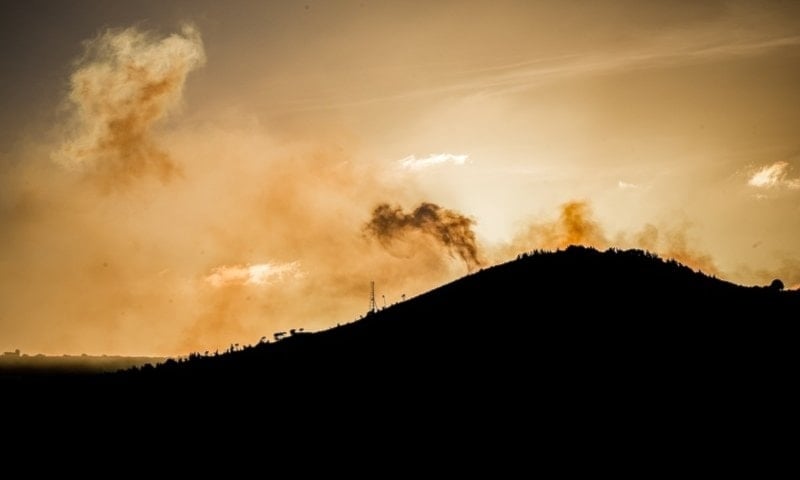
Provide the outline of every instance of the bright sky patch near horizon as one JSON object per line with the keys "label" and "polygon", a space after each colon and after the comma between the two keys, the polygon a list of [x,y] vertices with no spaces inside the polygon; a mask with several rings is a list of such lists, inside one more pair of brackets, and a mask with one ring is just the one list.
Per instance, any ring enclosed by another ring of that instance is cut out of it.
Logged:
{"label": "bright sky patch near horizon", "polygon": [[[767,284],[777,276],[788,286],[800,284],[800,31],[800,4],[774,1],[633,2],[437,1],[236,2],[170,1],[107,2],[86,0],[58,2],[5,2],[0,28],[0,97],[5,108],[0,113],[0,349],[47,353],[174,354],[219,349],[291,328],[317,329],[354,319],[366,310],[371,279],[390,303],[463,275],[479,260],[485,264],[508,259],[521,249],[556,248],[567,242],[652,249],[738,283]],[[371,238],[366,225],[380,225],[381,239]]]}

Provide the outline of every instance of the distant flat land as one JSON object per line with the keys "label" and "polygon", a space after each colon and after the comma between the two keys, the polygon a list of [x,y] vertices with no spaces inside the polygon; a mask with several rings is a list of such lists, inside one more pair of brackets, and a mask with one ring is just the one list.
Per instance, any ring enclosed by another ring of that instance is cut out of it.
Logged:
{"label": "distant flat land", "polygon": [[10,353],[0,354],[0,376],[16,375],[57,374],[66,374],[73,373],[78,374],[112,372],[146,364],[155,365],[164,361],[165,357],[144,357],[116,356],[67,355],[55,356],[19,354],[14,352]]}

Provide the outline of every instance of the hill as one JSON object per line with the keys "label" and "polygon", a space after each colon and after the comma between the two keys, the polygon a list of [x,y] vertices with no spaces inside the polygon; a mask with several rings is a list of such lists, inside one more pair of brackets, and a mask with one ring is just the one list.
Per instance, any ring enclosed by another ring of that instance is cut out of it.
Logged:
{"label": "hill", "polygon": [[304,333],[217,356],[200,356],[110,375],[73,377],[53,376],[45,380],[53,385],[135,387],[137,391],[180,392],[236,392],[272,400],[310,395],[384,396],[460,398],[488,391],[503,401],[528,399],[532,384],[553,391],[570,392],[569,398],[593,392],[664,388],[668,385],[706,389],[714,385],[757,384],[765,388],[785,374],[792,348],[795,314],[800,308],[800,293],[765,287],[743,287],[695,272],[684,266],[638,250],[600,252],[591,248],[572,247],[560,252],[523,254],[517,260],[482,270],[407,301],[365,316],[361,320],[316,333]]}
{"label": "hill", "polygon": [[59,374],[0,378],[5,412],[18,412],[15,418],[61,432],[98,428],[97,439],[134,434],[151,438],[179,438],[192,445],[208,442],[215,457],[232,442],[244,451],[261,447],[263,441],[294,449],[352,450],[352,438],[367,451],[392,456],[391,464],[406,464],[409,455],[443,464],[491,465],[492,470],[532,468],[531,459],[543,458],[558,468],[617,464],[636,469],[637,462],[672,466],[677,456],[715,462],[724,461],[709,452],[789,451],[779,431],[789,429],[798,398],[794,386],[796,322],[800,292],[734,285],[640,251],[606,251],[572,247],[564,251],[526,255],[511,262],[483,270],[352,323],[316,333],[303,333],[218,356],[201,356],[113,374]]}

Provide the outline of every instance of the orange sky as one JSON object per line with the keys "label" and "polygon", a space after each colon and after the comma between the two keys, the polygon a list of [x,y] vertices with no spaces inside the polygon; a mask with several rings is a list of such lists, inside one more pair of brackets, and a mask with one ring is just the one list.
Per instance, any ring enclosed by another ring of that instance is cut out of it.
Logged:
{"label": "orange sky", "polygon": [[[390,303],[465,274],[477,258],[485,264],[512,257],[519,249],[554,248],[570,242],[652,249],[739,283],[764,284],[779,276],[788,285],[800,284],[800,88],[800,7],[790,2],[588,2],[369,2],[66,1],[13,3],[0,21],[0,53],[5,66],[0,79],[0,309],[0,349],[52,353],[176,354],[253,342],[275,331],[301,327],[313,330],[354,319],[366,310],[371,279]],[[388,204],[393,230],[378,234],[366,227],[380,204]]]}

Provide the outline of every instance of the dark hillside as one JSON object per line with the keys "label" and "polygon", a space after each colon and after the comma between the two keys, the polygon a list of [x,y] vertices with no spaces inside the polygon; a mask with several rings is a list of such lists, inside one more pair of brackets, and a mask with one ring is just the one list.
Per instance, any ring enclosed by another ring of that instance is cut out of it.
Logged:
{"label": "dark hillside", "polygon": [[659,397],[745,388],[765,395],[784,386],[795,339],[795,314],[800,308],[800,293],[760,287],[742,287],[707,276],[640,251],[601,251],[573,246],[563,252],[526,254],[517,260],[483,270],[408,301],[366,316],[361,320],[317,333],[304,333],[219,356],[194,356],[190,359],[112,375],[49,379],[50,386],[130,388],[139,393],[193,395],[200,399],[214,391],[272,402],[319,398],[330,401],[375,398],[429,402],[473,402],[486,396],[497,405],[510,406],[543,399],[563,405],[580,404],[589,396],[597,399],[592,408],[599,408],[607,396]]}

